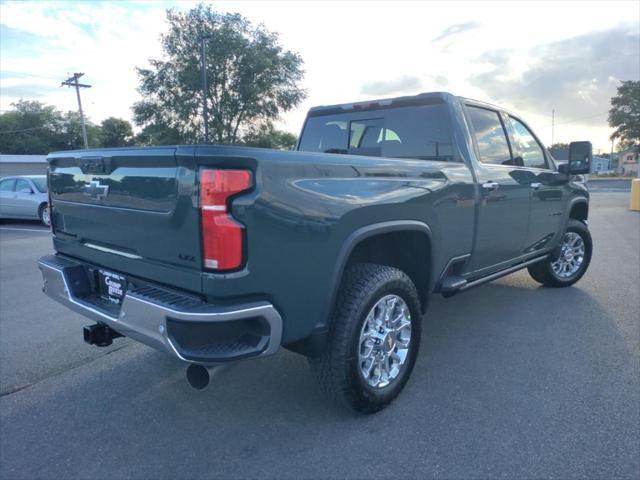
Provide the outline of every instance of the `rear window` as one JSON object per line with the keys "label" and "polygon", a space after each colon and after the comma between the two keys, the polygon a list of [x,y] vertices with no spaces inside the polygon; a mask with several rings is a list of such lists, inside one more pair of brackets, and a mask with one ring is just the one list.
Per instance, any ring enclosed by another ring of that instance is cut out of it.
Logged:
{"label": "rear window", "polygon": [[300,142],[299,150],[303,151],[420,159],[449,161],[454,159],[449,118],[445,104],[423,106],[361,111],[311,117],[307,119]]}

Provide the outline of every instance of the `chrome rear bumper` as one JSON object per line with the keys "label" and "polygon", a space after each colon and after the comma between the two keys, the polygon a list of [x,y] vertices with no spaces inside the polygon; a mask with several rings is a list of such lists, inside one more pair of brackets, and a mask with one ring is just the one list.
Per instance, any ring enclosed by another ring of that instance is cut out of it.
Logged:
{"label": "chrome rear bumper", "polygon": [[108,310],[100,306],[92,292],[87,265],[59,255],[43,256],[38,263],[44,279],[43,292],[48,296],[75,311],[97,322],[104,323],[121,334],[187,362],[208,365],[250,357],[270,355],[279,349],[282,336],[282,320],[276,309],[269,302],[256,302],[229,307],[209,304],[192,297],[154,285],[135,286],[126,292],[120,308]]}

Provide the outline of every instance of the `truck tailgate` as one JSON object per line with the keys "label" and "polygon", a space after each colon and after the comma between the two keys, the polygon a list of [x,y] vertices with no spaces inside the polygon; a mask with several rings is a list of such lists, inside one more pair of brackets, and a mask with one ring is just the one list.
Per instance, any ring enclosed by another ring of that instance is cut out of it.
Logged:
{"label": "truck tailgate", "polygon": [[[195,169],[180,166],[176,147],[76,152],[63,152],[49,155],[49,182],[56,249],[61,252],[131,275],[200,292],[201,251],[199,214],[193,203],[195,184]],[[192,149],[182,153],[187,160],[192,159]]]}

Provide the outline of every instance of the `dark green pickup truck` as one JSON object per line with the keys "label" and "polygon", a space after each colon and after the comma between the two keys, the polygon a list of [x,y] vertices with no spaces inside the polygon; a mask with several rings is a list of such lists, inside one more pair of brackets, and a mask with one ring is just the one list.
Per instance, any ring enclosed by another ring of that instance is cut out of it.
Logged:
{"label": "dark green pickup truck", "polygon": [[432,292],[449,296],[526,267],[536,281],[557,288],[573,284],[586,272],[593,247],[587,227],[588,193],[580,176],[589,170],[591,143],[573,142],[568,164],[558,165],[528,126],[516,115],[497,107],[440,92],[386,100],[311,108],[295,152],[208,145],[57,152],[47,157],[53,239],[56,254],[39,259],[46,294],[97,322],[83,331],[88,344],[107,345],[117,336],[127,336],[190,363],[186,376],[195,388],[206,387],[211,369],[225,362],[274,354],[281,346],[308,356],[323,389],[339,402],[363,413],[381,409],[400,392],[411,372],[419,349],[422,319]]}

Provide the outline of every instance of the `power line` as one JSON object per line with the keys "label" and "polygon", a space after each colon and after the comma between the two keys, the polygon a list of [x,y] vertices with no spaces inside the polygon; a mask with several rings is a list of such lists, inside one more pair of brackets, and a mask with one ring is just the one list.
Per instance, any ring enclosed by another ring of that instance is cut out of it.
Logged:
{"label": "power line", "polygon": [[83,73],[75,73],[70,77],[61,83],[61,86],[75,87],[76,91],[79,111],[81,122],[84,144],[85,149],[88,149],[88,142],[86,128],[85,123],[80,94],[80,88],[90,88],[92,85],[84,84],[80,84],[77,80],[85,74]]}

